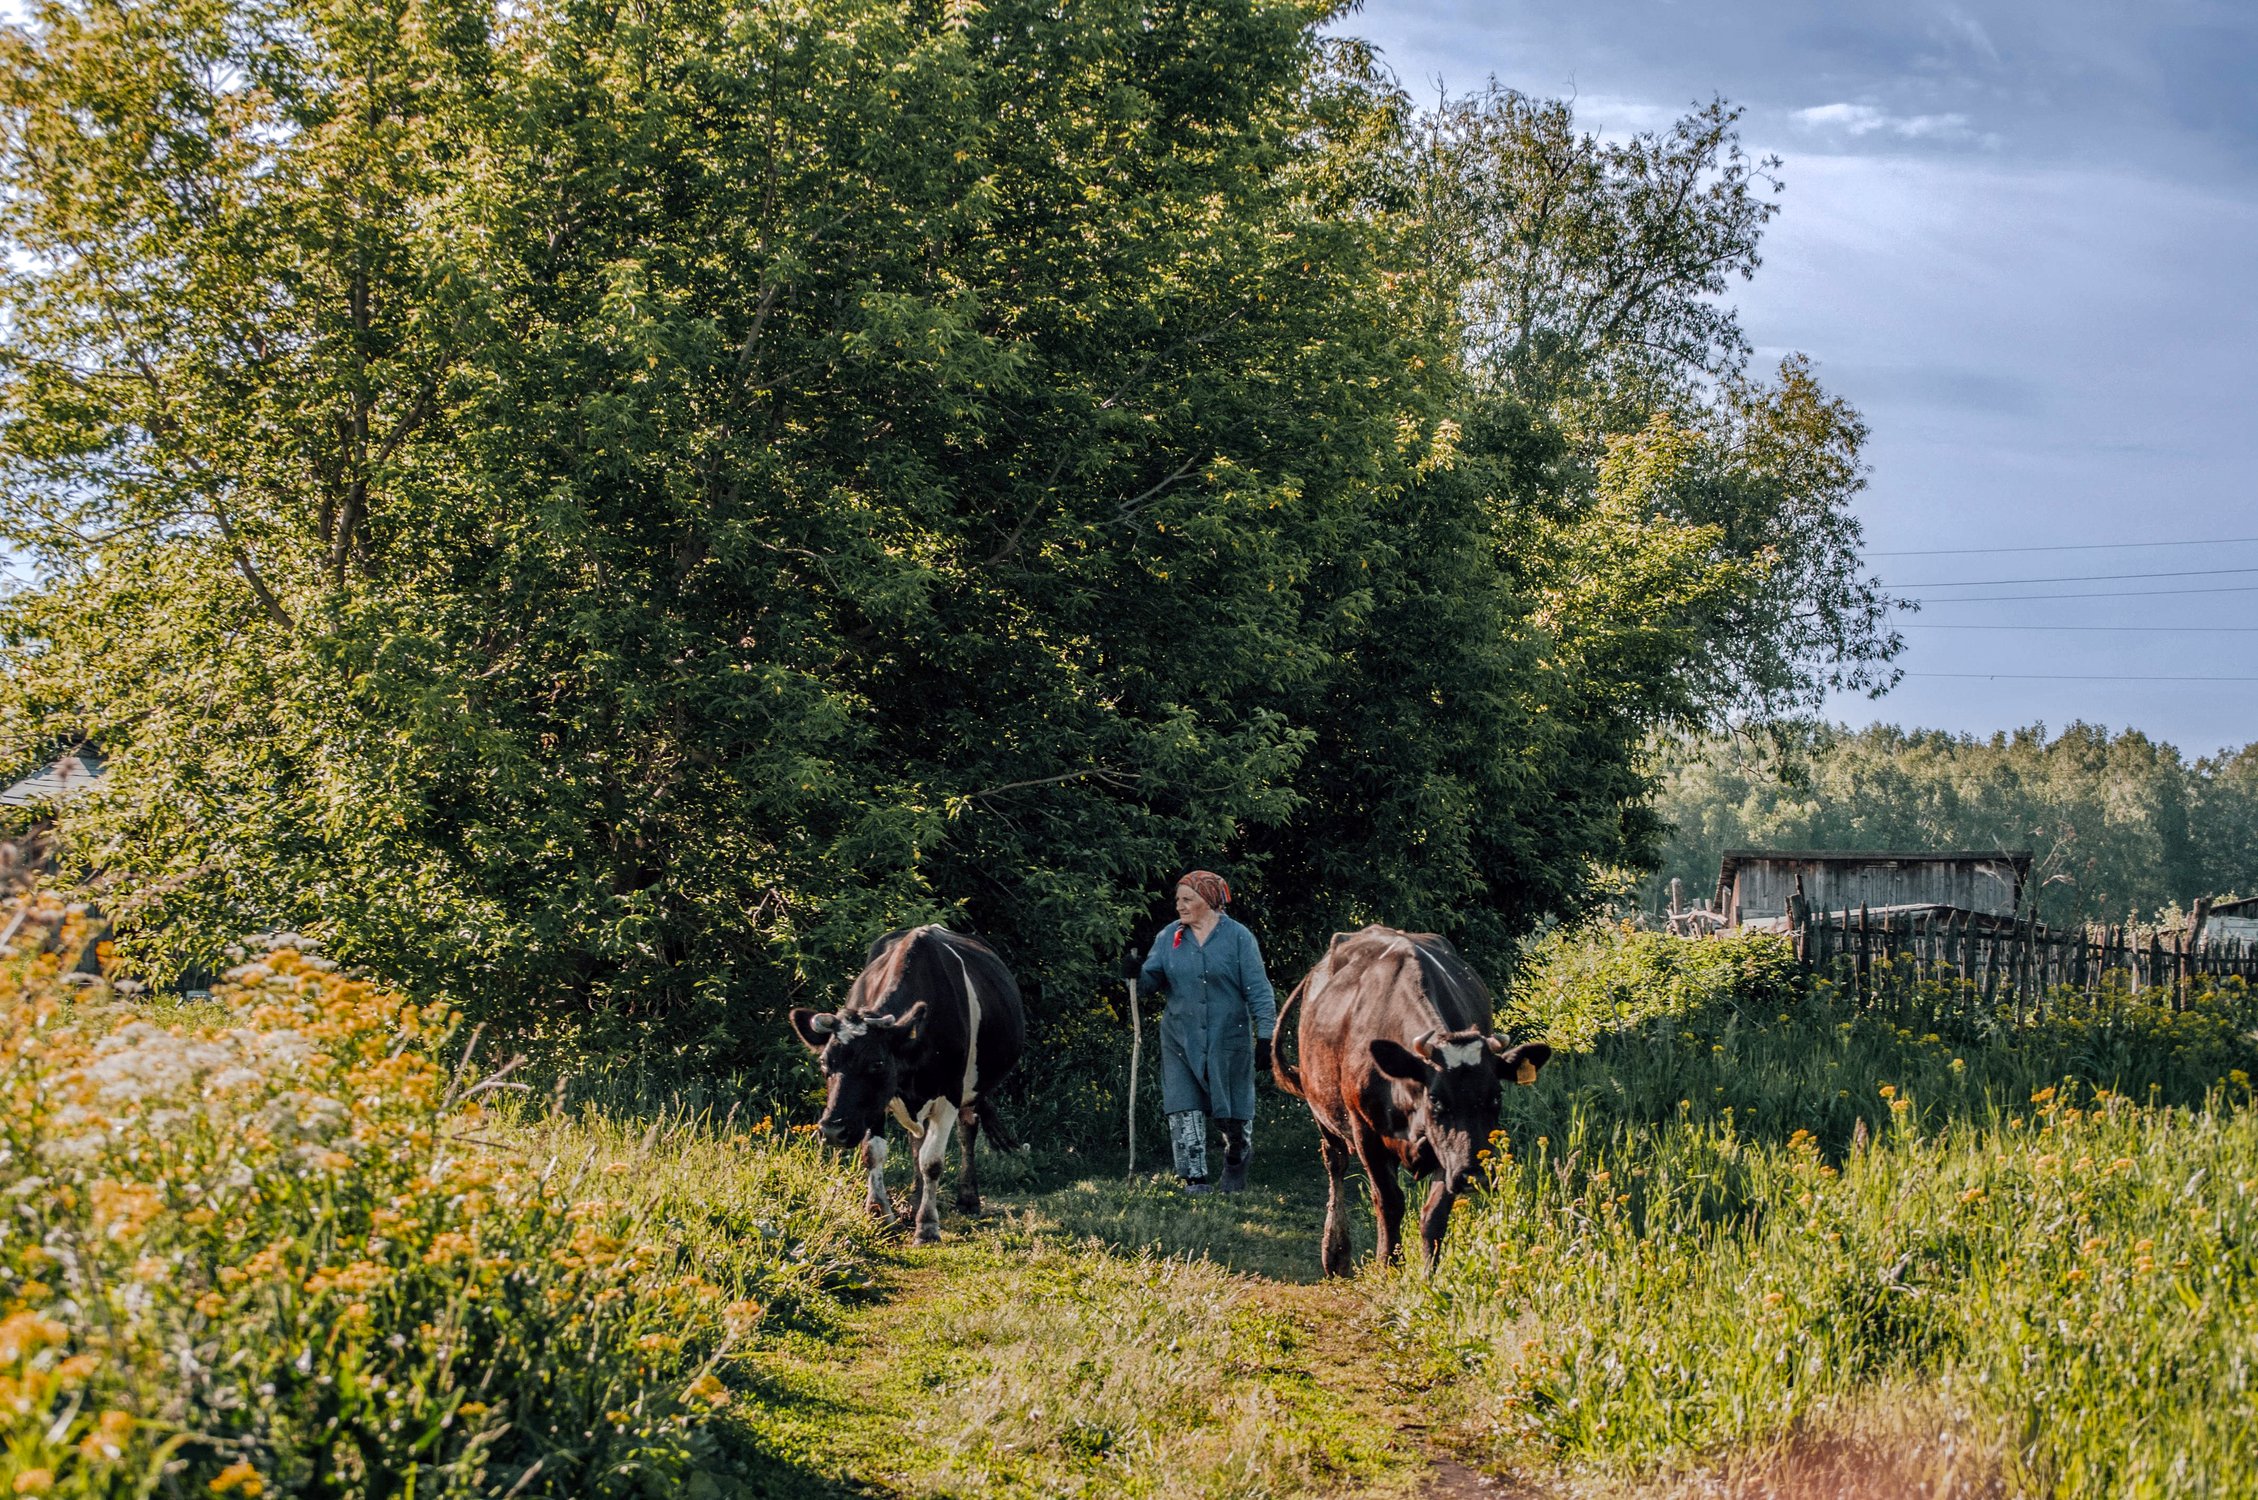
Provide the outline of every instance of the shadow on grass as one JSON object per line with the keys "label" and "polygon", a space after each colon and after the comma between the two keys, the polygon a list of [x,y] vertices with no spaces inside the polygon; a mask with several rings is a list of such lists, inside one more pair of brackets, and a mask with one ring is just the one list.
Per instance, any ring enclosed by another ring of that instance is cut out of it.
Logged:
{"label": "shadow on grass", "polygon": [[[1163,1141],[1147,1147],[1134,1178],[1124,1173],[1125,1151],[1101,1166],[1078,1157],[1018,1158],[1009,1171],[995,1174],[991,1206],[1020,1215],[1028,1231],[1097,1243],[1116,1253],[1200,1256],[1230,1271],[1290,1282],[1314,1282],[1320,1278],[1319,1239],[1325,1205],[1325,1180],[1314,1126],[1302,1105],[1265,1091],[1259,1101],[1248,1190],[1234,1195],[1185,1195],[1170,1172]],[[1372,1238],[1365,1184],[1357,1177],[1351,1235],[1359,1249],[1369,1249]],[[1220,1165],[1219,1146],[1211,1146],[1211,1167]],[[1159,1120],[1149,1124],[1157,1137]]]}
{"label": "shadow on grass", "polygon": [[802,1337],[789,1340],[790,1359],[776,1363],[764,1362],[741,1370],[739,1417],[723,1441],[728,1475],[740,1487],[729,1492],[758,1500],[864,1500],[889,1492],[854,1483],[837,1473],[836,1432],[858,1418],[855,1409],[823,1391],[829,1341]]}

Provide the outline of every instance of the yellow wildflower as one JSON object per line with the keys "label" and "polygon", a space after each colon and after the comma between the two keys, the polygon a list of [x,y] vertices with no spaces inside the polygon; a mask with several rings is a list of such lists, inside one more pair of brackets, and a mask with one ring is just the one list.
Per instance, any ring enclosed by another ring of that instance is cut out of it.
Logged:
{"label": "yellow wildflower", "polygon": [[249,1462],[238,1461],[225,1468],[208,1484],[209,1491],[214,1494],[238,1493],[253,1500],[264,1493],[264,1480]]}
{"label": "yellow wildflower", "polygon": [[12,1487],[14,1493],[19,1495],[44,1494],[52,1489],[54,1482],[53,1470],[46,1468],[33,1468],[20,1471],[15,1477]]}
{"label": "yellow wildflower", "polygon": [[684,1398],[698,1400],[717,1408],[724,1406],[730,1401],[730,1393],[716,1375],[709,1371],[702,1374],[685,1389]]}
{"label": "yellow wildflower", "polygon": [[134,1425],[134,1418],[128,1413],[114,1409],[103,1412],[95,1424],[83,1437],[78,1448],[80,1455],[90,1461],[114,1461],[122,1456]]}
{"label": "yellow wildflower", "polygon": [[12,1315],[0,1323],[0,1365],[14,1364],[48,1346],[62,1343],[68,1336],[68,1328],[58,1321],[27,1310]]}

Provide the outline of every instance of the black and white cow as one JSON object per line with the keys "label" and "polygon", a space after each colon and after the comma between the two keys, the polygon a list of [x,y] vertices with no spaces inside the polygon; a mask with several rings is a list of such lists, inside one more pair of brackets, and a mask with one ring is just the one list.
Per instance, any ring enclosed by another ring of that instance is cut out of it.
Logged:
{"label": "black and white cow", "polygon": [[963,1212],[980,1211],[974,1147],[984,1120],[1003,1150],[1016,1147],[995,1111],[989,1092],[1017,1062],[1025,1042],[1024,1016],[1016,981],[993,949],[976,937],[930,925],[887,933],[870,945],[864,967],[837,1013],[793,1009],[792,1028],[821,1059],[829,1091],[818,1129],[833,1146],[858,1147],[869,1176],[869,1205],[875,1214],[893,1214],[883,1183],[885,1115],[891,1110],[916,1150],[917,1172],[912,1218],[919,1243],[939,1240],[939,1181],[952,1126],[963,1129],[963,1166],[957,1202]]}

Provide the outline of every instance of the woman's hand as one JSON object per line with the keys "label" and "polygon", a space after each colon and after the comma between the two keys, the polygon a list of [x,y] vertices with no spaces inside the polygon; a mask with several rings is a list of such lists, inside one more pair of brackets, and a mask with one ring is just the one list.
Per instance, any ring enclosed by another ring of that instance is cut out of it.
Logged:
{"label": "woman's hand", "polygon": [[1258,1076],[1269,1074],[1272,1068],[1272,1039],[1259,1037],[1254,1040],[1254,1065]]}

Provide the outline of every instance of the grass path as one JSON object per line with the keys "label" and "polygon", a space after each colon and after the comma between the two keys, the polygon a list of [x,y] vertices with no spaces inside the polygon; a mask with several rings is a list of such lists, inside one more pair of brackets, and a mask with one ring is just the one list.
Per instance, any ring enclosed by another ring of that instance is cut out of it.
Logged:
{"label": "grass path", "polygon": [[758,1441],[776,1465],[771,1494],[802,1496],[1343,1496],[1459,1500],[1515,1494],[1437,1450],[1424,1369],[1378,1325],[1370,1282],[1318,1282],[1315,1250],[1323,1199],[1314,1146],[1286,1128],[1264,1138],[1250,1192],[1231,1198],[1186,1199],[1163,1181],[1033,1170],[1012,1162],[994,1175],[984,1219],[947,1218],[944,1245],[895,1251],[880,1289],[832,1329],[792,1333],[763,1350]]}

